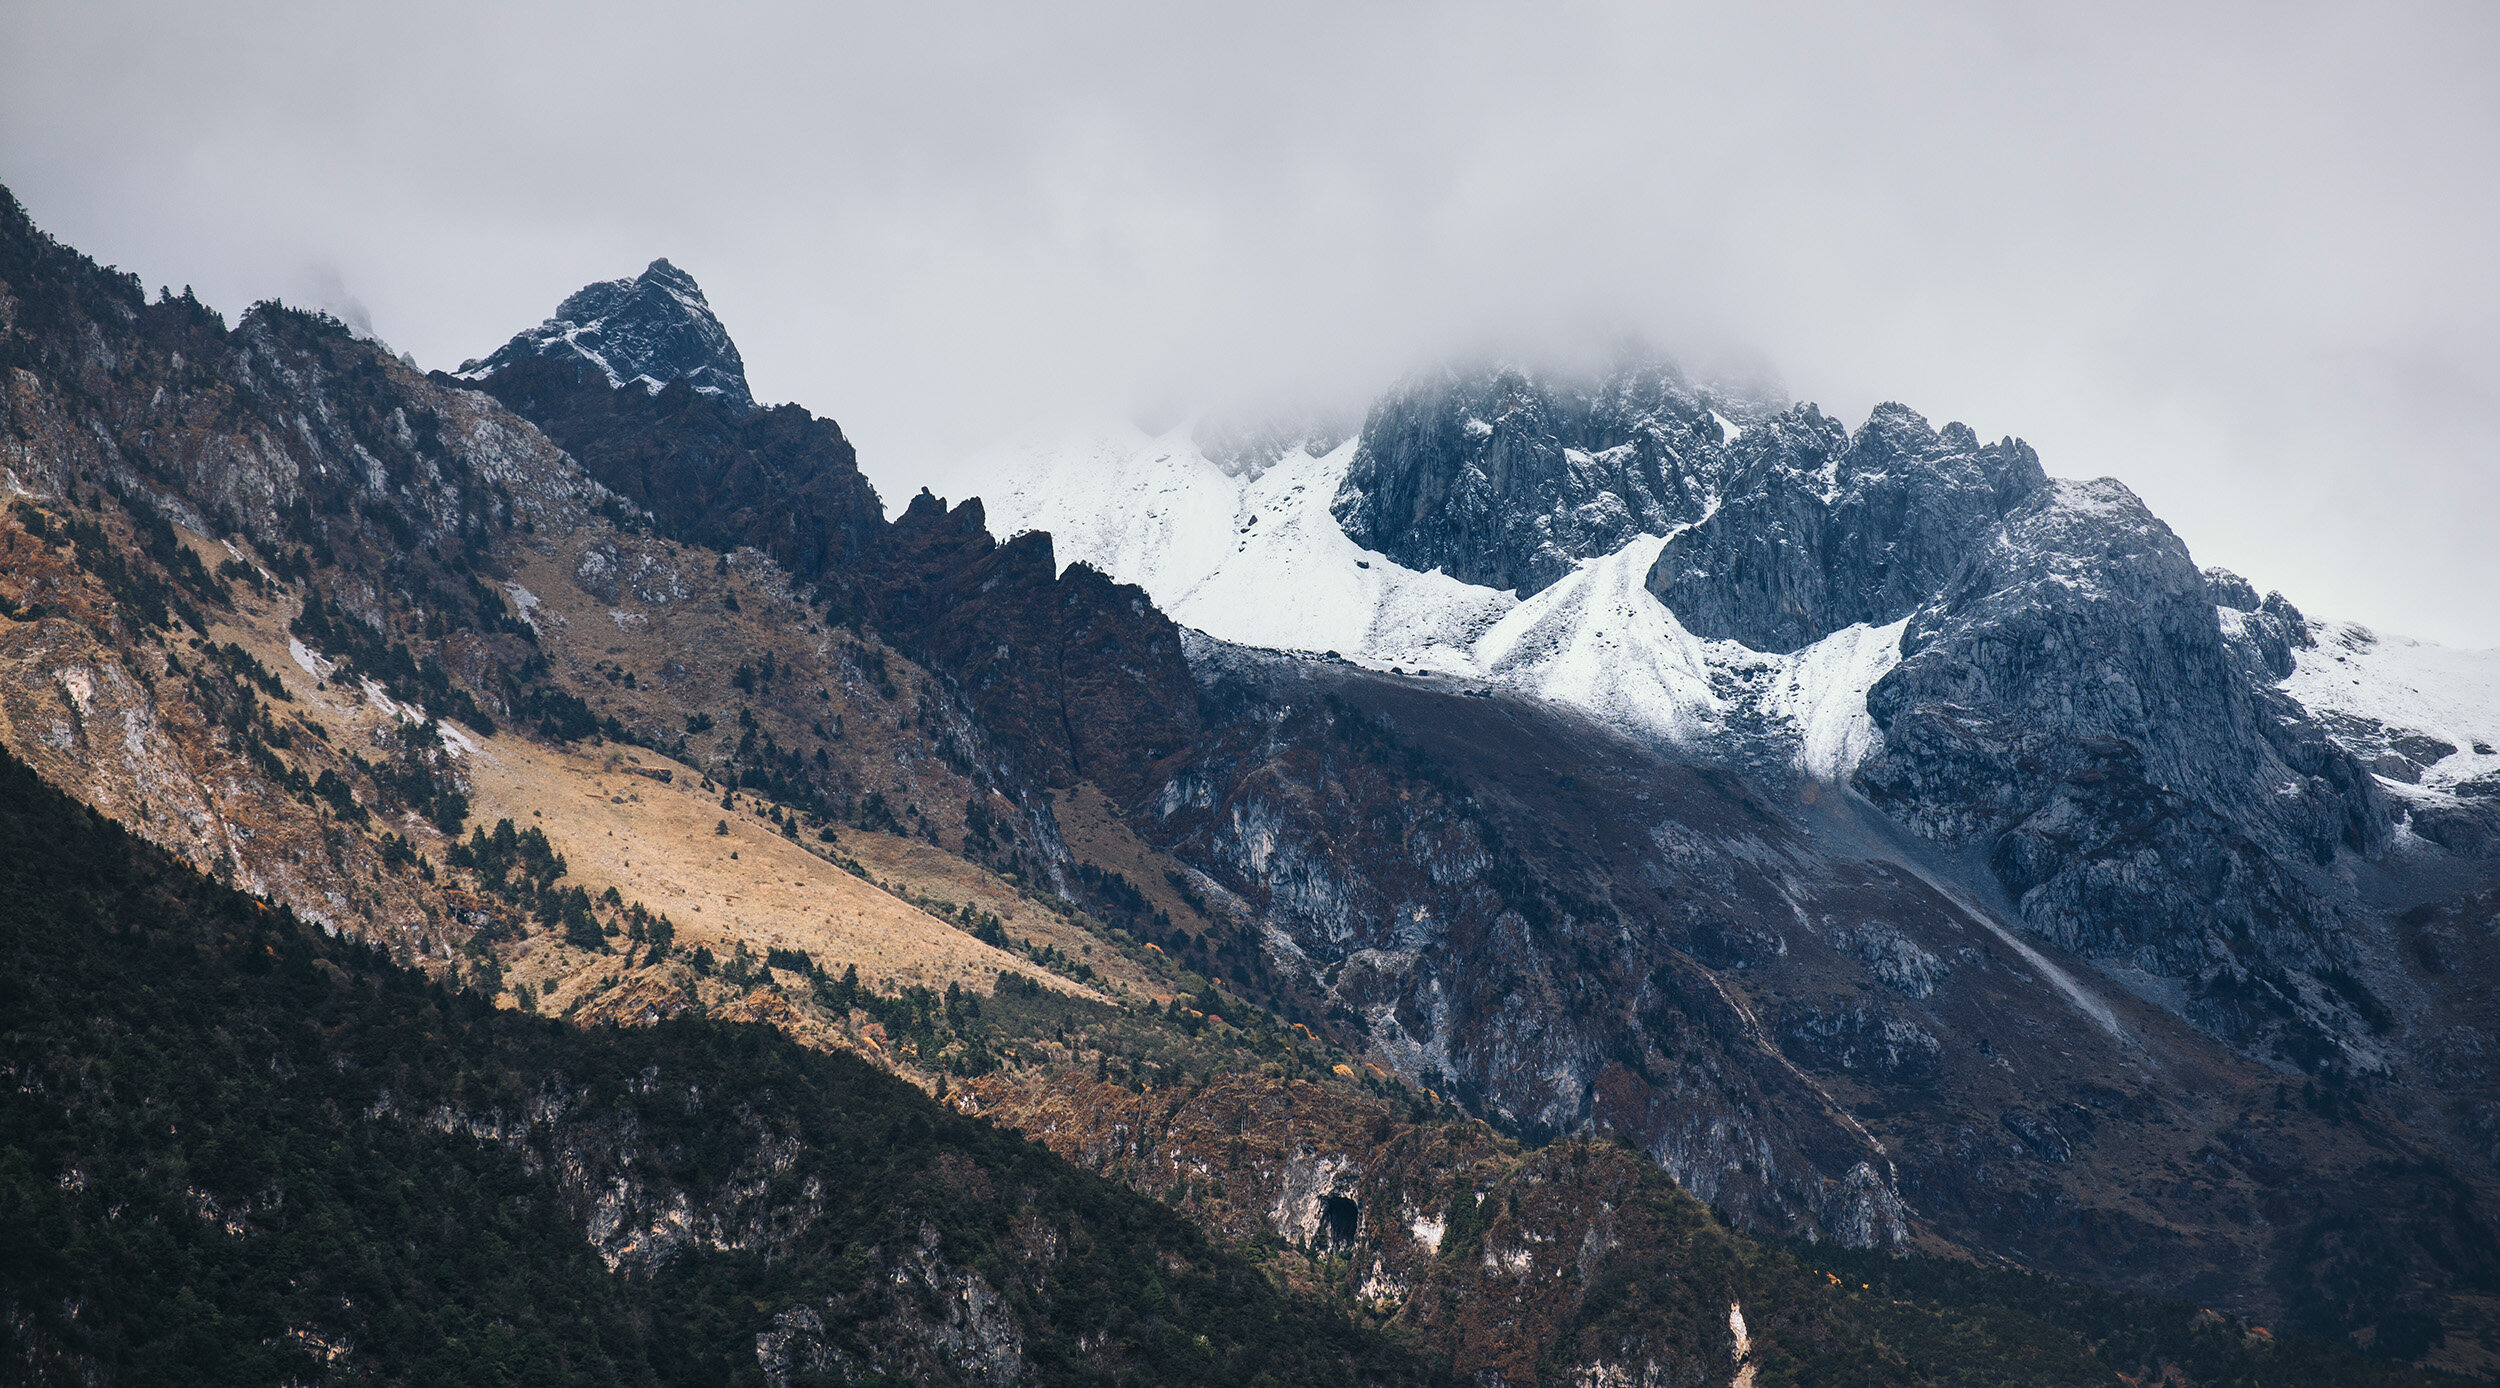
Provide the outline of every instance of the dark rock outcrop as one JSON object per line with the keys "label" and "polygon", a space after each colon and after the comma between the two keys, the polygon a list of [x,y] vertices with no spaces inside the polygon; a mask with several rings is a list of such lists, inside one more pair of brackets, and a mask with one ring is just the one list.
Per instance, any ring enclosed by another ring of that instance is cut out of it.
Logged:
{"label": "dark rock outcrop", "polygon": [[1960,567],[1972,542],[2047,483],[2035,453],[2018,439],[1983,445],[1965,425],[1949,423],[1940,433],[1904,405],[1884,404],[1852,435],[1807,404],[1744,431],[1731,447],[1725,499],[1715,512],[1669,540],[1649,574],[1648,586],[1694,634],[1772,651],[1791,652],[1854,623],[1886,624],[1907,615],[1929,600]]}
{"label": "dark rock outcrop", "polygon": [[476,384],[511,410],[529,419],[608,487],[634,503],[671,537],[723,551],[752,545],[798,579],[813,583],[856,566],[883,529],[883,507],[838,425],[793,404],[755,410],[721,393],[703,393],[681,377],[656,392],[613,388],[608,379],[579,360],[530,356],[493,370]]}
{"label": "dark rock outcrop", "polygon": [[567,297],[548,321],[516,336],[486,359],[463,362],[457,374],[470,380],[484,379],[526,360],[551,359],[598,371],[611,386],[638,385],[653,395],[672,382],[683,381],[698,394],[715,397],[740,410],[754,408],[739,353],[692,277],[662,258],[653,262],[640,277],[591,284]]}
{"label": "dark rock outcrop", "polygon": [[2270,592],[2261,601],[2250,583],[2226,569],[2210,568],[2205,571],[2207,593],[2214,603],[2227,646],[2258,683],[2267,684],[2286,678],[2294,671],[2294,650],[2313,648],[2317,642],[2304,615],[2278,592]]}
{"label": "dark rock outcrop", "polygon": [[1198,731],[1197,687],[1183,655],[1180,630],[1136,586],[1116,583],[1085,564],[1058,573],[1049,535],[1032,531],[1000,544],[990,536],[977,498],[951,509],[925,489],[893,524],[874,559],[871,597],[878,622],[923,661],[952,677],[994,733],[1033,773],[1057,785],[1090,779],[1125,805],[1148,789],[1150,768],[1189,746]]}
{"label": "dark rock outcrop", "polygon": [[1411,379],[1372,408],[1332,512],[1355,542],[1418,570],[1441,569],[1467,582],[1531,594],[1558,580],[1580,559],[1609,553],[1641,534],[1656,534],[1701,516],[1715,498],[1726,470],[1724,429],[1712,414],[1714,397],[1663,362],[1634,360],[1595,379],[1500,368]]}

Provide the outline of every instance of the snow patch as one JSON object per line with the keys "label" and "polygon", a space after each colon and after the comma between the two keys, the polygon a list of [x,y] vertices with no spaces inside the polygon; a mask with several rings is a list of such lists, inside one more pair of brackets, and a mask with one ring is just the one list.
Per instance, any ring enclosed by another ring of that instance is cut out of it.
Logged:
{"label": "snow patch", "polygon": [[1485,673],[1508,686],[1593,713],[1603,721],[1673,743],[1694,741],[1723,722],[1726,707],[1713,691],[1708,651],[1645,586],[1645,578],[1667,538],[1644,536],[1605,558],[1589,561],[1509,613],[1476,642],[1472,654]]}
{"label": "snow patch", "polygon": [[1884,626],[1852,625],[1797,653],[1773,680],[1766,701],[1801,730],[1800,766],[1808,774],[1827,783],[1845,780],[1882,743],[1867,708],[1867,692],[1899,663],[1901,642],[1909,617]]}
{"label": "snow patch", "polygon": [[533,592],[517,582],[507,581],[503,585],[520,620],[530,627],[533,634],[544,635],[534,615],[536,609],[540,607],[542,601]]}
{"label": "snow patch", "polygon": [[336,663],[311,650],[299,638],[289,637],[289,653],[297,665],[318,682],[326,682],[331,672],[336,669]]}
{"label": "snow patch", "polygon": [[[2374,719],[2391,731],[2428,734],[2458,749],[2423,769],[2422,789],[2444,793],[2460,782],[2500,772],[2500,650],[2464,650],[2379,632],[2356,623],[2313,623],[2317,645],[2294,651],[2295,670],[2280,686],[2314,714]],[[2414,790],[2382,780],[2381,789]]]}

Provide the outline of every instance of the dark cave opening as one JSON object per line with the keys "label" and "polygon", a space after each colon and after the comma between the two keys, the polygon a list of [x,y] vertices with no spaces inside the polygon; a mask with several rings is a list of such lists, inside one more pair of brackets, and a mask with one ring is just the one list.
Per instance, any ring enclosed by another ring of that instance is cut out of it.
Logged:
{"label": "dark cave opening", "polygon": [[1351,1248],[1359,1226],[1359,1209],[1353,1199],[1337,1195],[1325,1195],[1320,1198],[1318,1241],[1324,1247]]}

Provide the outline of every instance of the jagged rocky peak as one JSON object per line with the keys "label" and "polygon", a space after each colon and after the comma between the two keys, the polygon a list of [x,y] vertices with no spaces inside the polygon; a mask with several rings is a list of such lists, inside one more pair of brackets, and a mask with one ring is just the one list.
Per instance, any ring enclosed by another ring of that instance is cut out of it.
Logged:
{"label": "jagged rocky peak", "polygon": [[1853,434],[1808,403],[1747,429],[1732,445],[1723,506],[1670,541],[1652,568],[1647,585],[1697,636],[1735,640],[1759,650],[1791,652],[1855,623],[1885,624],[1907,616],[1934,595],[1959,566],[1973,541],[2047,484],[2035,452],[2017,439],[1984,444],[1960,422],[1937,430],[1907,406],[1886,402]]}
{"label": "jagged rocky peak", "polygon": [[2246,579],[2229,569],[2217,566],[2210,566],[2203,570],[2207,590],[2217,607],[2242,612],[2253,612],[2258,610],[2261,601],[2253,585]]}
{"label": "jagged rocky peak", "polygon": [[545,323],[519,334],[487,358],[462,363],[457,375],[478,380],[522,360],[537,357],[566,359],[598,369],[616,388],[635,383],[654,395],[674,381],[683,380],[696,392],[720,397],[745,409],[754,406],[739,352],[691,275],[659,258],[638,277],[591,284],[567,297]]}
{"label": "jagged rocky peak", "polygon": [[2215,607],[2226,645],[2260,683],[2279,681],[2291,675],[2295,667],[2292,651],[2314,647],[2316,643],[2304,615],[2278,592],[2269,592],[2261,601],[2252,583],[2230,570],[2218,566],[2204,569],[2205,588]]}
{"label": "jagged rocky peak", "polygon": [[1659,534],[1703,516],[1717,499],[1726,472],[1728,440],[1746,423],[1763,416],[1769,399],[1757,388],[1728,395],[1689,378],[1674,363],[1647,354],[1629,354],[1594,372],[1547,372],[1509,364],[1442,370],[1409,378],[1372,407],[1332,511],[1350,539],[1418,570],[1441,569],[1463,581],[1530,595],[1561,579],[1581,559],[1607,554],[1642,534]]}

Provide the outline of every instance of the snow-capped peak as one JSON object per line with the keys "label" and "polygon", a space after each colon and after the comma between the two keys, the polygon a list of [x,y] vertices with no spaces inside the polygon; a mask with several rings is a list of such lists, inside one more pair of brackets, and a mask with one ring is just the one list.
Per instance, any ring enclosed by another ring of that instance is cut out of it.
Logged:
{"label": "snow-capped peak", "polygon": [[710,308],[696,280],[663,258],[652,262],[640,277],[593,283],[567,297],[548,321],[518,335],[488,357],[463,363],[456,374],[465,379],[480,379],[530,357],[549,357],[576,361],[597,368],[614,388],[636,385],[653,394],[682,378],[698,393],[720,397],[745,409],[754,406],[738,350]]}

